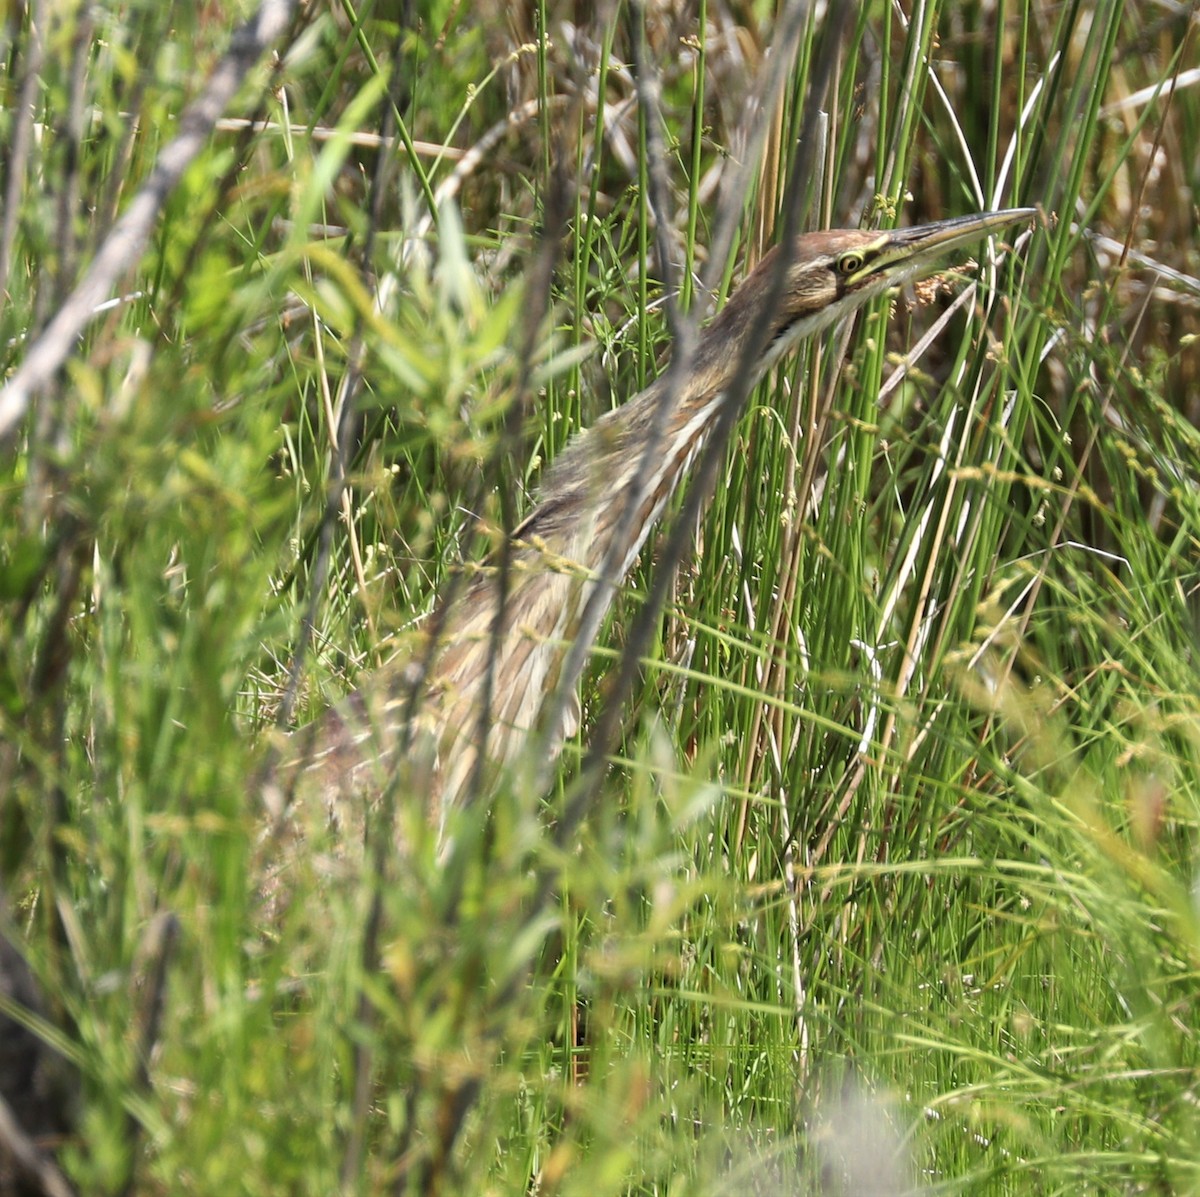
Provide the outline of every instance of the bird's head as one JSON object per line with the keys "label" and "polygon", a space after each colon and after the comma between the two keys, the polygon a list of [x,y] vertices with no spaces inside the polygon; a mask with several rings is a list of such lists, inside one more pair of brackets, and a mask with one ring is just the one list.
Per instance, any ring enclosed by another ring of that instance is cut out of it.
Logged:
{"label": "bird's head", "polygon": [[760,366],[765,371],[799,342],[844,317],[883,292],[936,270],[944,255],[1011,224],[1036,216],[1036,210],[1025,208],[976,214],[914,227],[888,231],[834,230],[804,234],[794,240],[778,301],[770,302],[780,247],[771,250],[738,289],[714,323],[712,332],[738,355],[747,340],[758,330],[760,320],[768,323]]}

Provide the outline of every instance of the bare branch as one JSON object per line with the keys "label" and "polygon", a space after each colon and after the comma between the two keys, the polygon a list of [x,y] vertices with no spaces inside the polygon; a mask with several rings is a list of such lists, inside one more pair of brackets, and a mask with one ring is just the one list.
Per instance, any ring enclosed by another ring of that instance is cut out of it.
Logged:
{"label": "bare branch", "polygon": [[110,297],[118,281],[140,258],[162,206],[178,184],[185,170],[204,146],[217,121],[263,52],[287,30],[296,0],[264,0],[257,13],[234,33],[229,48],[214,70],[204,90],[182,114],[178,136],[163,149],[150,176],[112,230],[84,276],[28,352],[24,362],[0,393],[0,442],[10,437],[38,392],[48,384],[66,360],[100,304]]}

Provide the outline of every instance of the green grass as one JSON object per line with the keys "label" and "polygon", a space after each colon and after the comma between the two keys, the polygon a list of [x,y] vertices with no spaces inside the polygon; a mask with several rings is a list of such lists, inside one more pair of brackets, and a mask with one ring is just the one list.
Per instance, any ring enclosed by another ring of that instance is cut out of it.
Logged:
{"label": "green grass", "polygon": [[[222,127],[169,201],[145,255],[0,457],[0,875],[57,1044],[78,1080],[78,1119],[56,1157],[80,1193],[692,1192],[1185,1193],[1200,1191],[1197,849],[1200,797],[1197,643],[1197,127],[1194,90],[1136,99],[1198,64],[1187,16],[1152,6],[923,4],[858,6],[842,51],[805,212],[808,227],[917,222],[994,206],[1039,203],[1053,219],[1013,233],[1002,261],[955,273],[933,303],[883,305],[779,370],[753,394],[625,715],[615,762],[570,844],[554,835],[628,631],[658,571],[651,547],[630,580],[584,678],[584,725],[544,803],[516,778],[439,853],[413,795],[390,793],[368,819],[366,849],[302,803],[282,835],[268,836],[261,770],[300,645],[298,723],[326,707],[413,633],[456,567],[487,547],[471,516],[500,526],[525,512],[540,472],[573,434],[654,376],[667,336],[630,32],[643,10],[621,5],[572,33],[568,10],[483,11],[440,2],[400,8],[347,2],[305,12],[270,83],[252,77],[228,117],[267,118],[270,130]],[[248,6],[96,5],[33,30],[23,9],[0,30],[2,174],[16,205],[0,336],[9,376],[173,134],[178,114]],[[661,74],[671,276],[699,311],[720,185],[743,158],[742,123],[780,13],[708,6],[646,11],[647,66]],[[824,31],[809,21],[739,216],[733,257],[708,274],[726,291],[773,240]],[[971,280],[977,284],[901,379],[896,366]],[[35,71],[28,158],[16,156],[22,80]],[[437,212],[429,200],[484,139],[489,147]],[[412,848],[390,851],[392,820]]]}

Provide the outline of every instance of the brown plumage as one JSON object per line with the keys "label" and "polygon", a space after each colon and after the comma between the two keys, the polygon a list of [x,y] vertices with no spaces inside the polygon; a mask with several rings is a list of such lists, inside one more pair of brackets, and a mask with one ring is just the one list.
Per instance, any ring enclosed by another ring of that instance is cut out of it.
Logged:
{"label": "brown plumage", "polygon": [[[487,767],[510,766],[520,758],[560,677],[583,610],[607,562],[613,583],[623,579],[712,427],[725,389],[765,320],[764,350],[752,364],[753,383],[794,346],[891,287],[930,270],[942,254],[1035,213],[1016,208],[892,232],[834,231],[802,235],[792,248],[779,302],[766,310],[778,248],[767,255],[704,331],[684,383],[668,394],[668,373],[575,438],[547,472],[536,507],[511,535],[502,626],[494,635],[501,590],[495,565],[481,567],[448,609],[427,676],[413,700],[417,661],[390,666],[368,678],[343,704],[293,736],[301,751],[295,761],[330,796],[377,794],[404,768],[399,787],[427,800],[436,821],[464,794],[479,756],[479,729],[487,724]],[[578,729],[580,716],[573,677],[565,680],[571,694],[560,723],[542,741],[551,753]],[[663,403],[670,403],[657,452],[648,464],[643,451]],[[481,718],[489,668],[492,680],[490,710]],[[640,504],[631,520],[623,515],[631,498]]]}

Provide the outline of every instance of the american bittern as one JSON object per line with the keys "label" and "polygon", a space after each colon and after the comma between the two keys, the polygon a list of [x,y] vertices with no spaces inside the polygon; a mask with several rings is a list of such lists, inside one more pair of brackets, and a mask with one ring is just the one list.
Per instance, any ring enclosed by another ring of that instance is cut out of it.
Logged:
{"label": "american bittern", "polygon": [[[297,733],[304,763],[331,796],[377,792],[404,766],[406,788],[428,793],[431,815],[438,820],[463,793],[479,758],[481,729],[487,729],[485,758],[493,767],[512,763],[530,741],[549,695],[564,683],[573,695],[576,678],[561,676],[584,609],[606,568],[611,583],[624,577],[710,431],[747,345],[763,348],[750,365],[755,382],[790,349],[895,286],[931,271],[942,255],[1035,214],[1025,208],[983,213],[890,232],[826,231],[797,237],[779,291],[773,279],[778,246],[748,276],[703,334],[687,374],[672,397],[665,375],[574,439],[548,472],[536,507],[511,535],[503,584],[495,566],[481,568],[447,610],[423,679],[410,667],[386,667],[316,725]],[[548,751],[554,751],[580,724],[578,701],[565,703],[559,727],[543,730]],[[670,404],[653,461],[642,451],[664,401]],[[640,505],[626,515],[630,500]]]}

